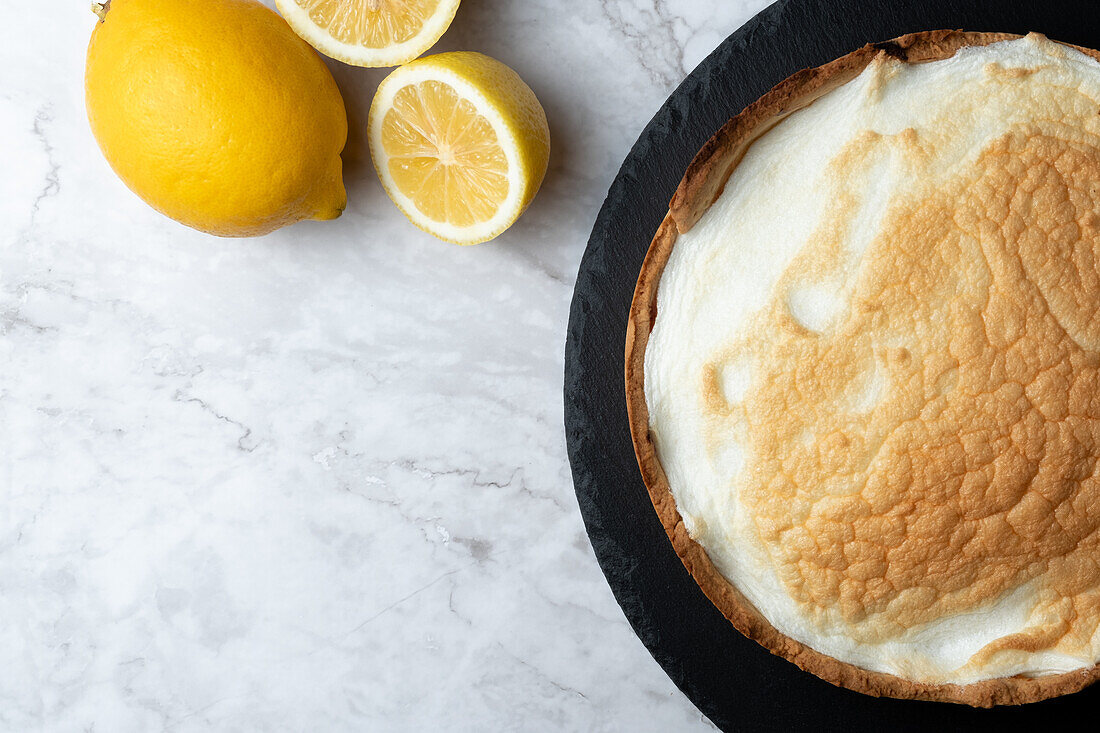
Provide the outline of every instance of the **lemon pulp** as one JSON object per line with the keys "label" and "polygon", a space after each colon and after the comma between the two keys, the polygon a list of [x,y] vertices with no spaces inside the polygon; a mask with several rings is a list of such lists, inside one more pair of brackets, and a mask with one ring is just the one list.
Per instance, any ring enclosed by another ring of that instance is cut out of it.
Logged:
{"label": "lemon pulp", "polygon": [[449,26],[458,8],[459,0],[277,0],[277,6],[294,30],[322,53],[348,63],[363,66],[393,66],[411,61],[436,43]]}
{"label": "lemon pulp", "polygon": [[332,37],[343,43],[356,44],[378,48],[407,41],[415,36],[439,4],[437,0],[372,0],[351,4],[343,0],[299,0],[298,5],[304,9],[316,25],[327,29]]}
{"label": "lemon pulp", "polygon": [[451,86],[439,81],[426,81],[402,88],[395,95],[392,109],[387,113],[383,122],[383,144],[389,157],[388,166],[396,185],[414,202],[417,209],[431,219],[465,227],[491,219],[508,193],[508,162],[491,125],[470,102],[459,97]]}

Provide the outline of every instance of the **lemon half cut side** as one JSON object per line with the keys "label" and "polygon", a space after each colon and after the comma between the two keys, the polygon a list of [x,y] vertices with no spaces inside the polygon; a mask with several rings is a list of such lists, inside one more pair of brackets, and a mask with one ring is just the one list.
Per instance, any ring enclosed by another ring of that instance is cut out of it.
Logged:
{"label": "lemon half cut side", "polygon": [[549,131],[544,111],[531,89],[507,66],[480,53],[453,52],[426,57],[396,70],[382,82],[371,106],[368,124],[371,152],[375,167],[388,195],[415,225],[443,240],[461,244],[476,244],[493,238],[513,224],[531,202],[544,177],[549,157]]}
{"label": "lemon half cut side", "polygon": [[418,57],[434,45],[448,28],[457,12],[460,0],[275,0],[279,11],[299,35],[324,54],[349,64],[367,67],[383,67],[400,65]]}

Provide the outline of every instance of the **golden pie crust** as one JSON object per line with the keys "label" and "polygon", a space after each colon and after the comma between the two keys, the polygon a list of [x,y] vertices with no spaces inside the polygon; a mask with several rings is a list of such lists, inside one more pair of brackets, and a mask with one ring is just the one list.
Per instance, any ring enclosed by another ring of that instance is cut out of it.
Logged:
{"label": "golden pie crust", "polygon": [[[780,633],[713,565],[703,548],[689,537],[658,459],[649,430],[649,417],[644,391],[644,354],[656,316],[658,284],[678,235],[689,230],[715,201],[751,143],[784,118],[859,75],[878,54],[885,54],[910,64],[947,59],[962,47],[983,45],[1021,37],[1011,34],[938,30],[906,35],[885,43],[871,44],[825,65],[801,71],[783,81],[723,126],[696,155],[675,193],[643,263],[630,310],[626,342],[625,377],[630,428],[639,466],[654,506],[678,556],[709,599],[738,630],[773,653],[832,684],[869,695],[959,703],[979,707],[1029,703],[1081,690],[1100,678],[1100,665],[1071,672],[1034,678],[1018,676],[986,680],[965,685],[919,683],[884,673],[870,671],[825,655]],[[1082,52],[1100,61],[1100,52],[1074,46]]]}

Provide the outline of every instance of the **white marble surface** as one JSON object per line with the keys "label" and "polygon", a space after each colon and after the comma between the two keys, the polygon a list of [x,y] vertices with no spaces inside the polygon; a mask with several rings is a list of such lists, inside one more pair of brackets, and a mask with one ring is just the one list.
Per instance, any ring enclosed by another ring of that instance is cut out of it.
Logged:
{"label": "white marble surface", "polygon": [[577,264],[606,189],[637,134],[678,81],[724,37],[764,5],[764,0],[466,0],[438,50],[479,49],[514,66],[542,98],[551,122],[554,155],[543,191],[520,223],[494,243],[471,249],[443,245],[411,227],[384,196],[367,159],[362,134],[365,110],[382,72],[331,65],[348,103],[353,133],[345,159],[350,208],[336,222],[300,224],[255,241],[223,241],[193,232],[152,212],[114,177],[89,134],[82,102],[83,55],[94,20],[84,0],[0,0],[0,245],[0,730],[123,731],[174,730],[706,730],[710,725],[673,686],[630,630],[593,558],[573,494],[563,438],[561,393],[566,316]]}

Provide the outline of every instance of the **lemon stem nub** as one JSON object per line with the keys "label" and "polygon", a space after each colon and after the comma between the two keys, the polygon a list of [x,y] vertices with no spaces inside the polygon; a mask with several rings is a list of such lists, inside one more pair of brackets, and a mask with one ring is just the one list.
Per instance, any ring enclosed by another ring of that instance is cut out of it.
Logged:
{"label": "lemon stem nub", "polygon": [[101,23],[105,22],[107,14],[110,8],[111,0],[104,0],[104,2],[93,2],[91,6],[92,11],[97,15]]}

